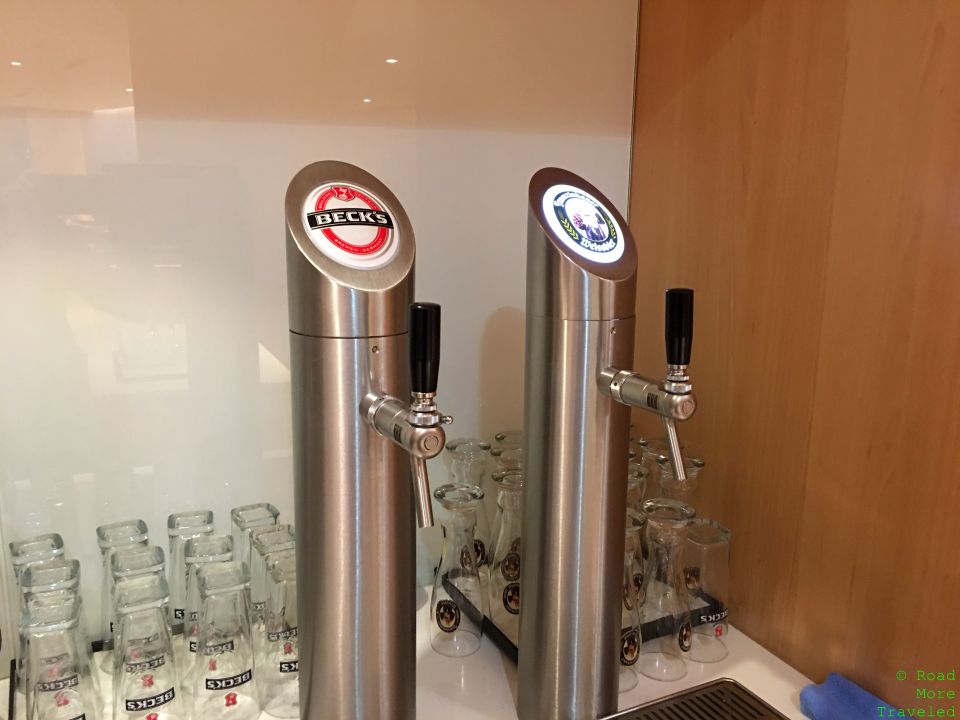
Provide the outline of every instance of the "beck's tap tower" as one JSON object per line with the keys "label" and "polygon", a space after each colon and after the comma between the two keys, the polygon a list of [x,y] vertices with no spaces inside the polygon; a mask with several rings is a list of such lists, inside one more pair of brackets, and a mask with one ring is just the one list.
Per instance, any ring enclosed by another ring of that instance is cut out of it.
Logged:
{"label": "beck's tap tower", "polygon": [[299,609],[300,719],[415,720],[415,511],[421,526],[433,524],[425,460],[442,452],[445,440],[442,424],[451,420],[438,412],[434,401],[438,375],[440,306],[413,303],[415,247],[412,227],[397,198],[380,181],[357,167],[339,162],[318,162],[304,168],[291,181],[285,201],[292,383]]}
{"label": "beck's tap tower", "polygon": [[692,338],[692,290],[670,290],[667,295],[668,371],[666,381],[653,381],[622,369],[633,364],[637,252],[626,221],[596,188],[571,172],[549,167],[535,174],[529,185],[525,399],[525,476],[521,562],[522,592],[519,651],[518,710],[520,720],[583,720],[611,715],[617,711],[618,673],[630,406],[641,407],[662,416],[678,480],[685,477],[673,421],[688,419],[697,407],[686,372]]}

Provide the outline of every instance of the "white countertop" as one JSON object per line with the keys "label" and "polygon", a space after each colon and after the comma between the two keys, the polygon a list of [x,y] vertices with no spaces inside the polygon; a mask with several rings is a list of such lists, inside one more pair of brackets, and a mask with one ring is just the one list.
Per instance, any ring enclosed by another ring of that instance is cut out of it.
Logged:
{"label": "white countertop", "polygon": [[[499,651],[491,640],[484,638],[480,650],[469,657],[458,659],[441,656],[431,649],[428,635],[427,606],[422,606],[418,615],[417,720],[516,720],[516,665]],[[718,678],[729,678],[737,681],[792,720],[809,720],[799,711],[799,691],[811,681],[733,627],[726,639],[729,656],[719,663],[707,664],[689,663],[688,675],[676,682],[658,682],[641,675],[637,687],[620,695],[619,710],[625,710]]]}
{"label": "white countertop", "polygon": [[[516,720],[516,667],[488,638],[484,638],[480,650],[473,655],[458,660],[434,653],[429,642],[427,615],[429,606],[422,591],[419,595],[417,665],[417,720]],[[713,664],[690,663],[688,674],[681,681],[662,683],[640,676],[638,687],[620,695],[620,709],[625,710],[712,680],[727,677],[739,682],[792,720],[805,720],[799,709],[799,690],[811,681],[732,627],[726,641],[730,652],[726,660]],[[7,679],[0,682],[0,720],[6,718]],[[23,707],[17,709],[19,718],[23,717]],[[270,720],[271,716],[263,713],[262,720]]]}

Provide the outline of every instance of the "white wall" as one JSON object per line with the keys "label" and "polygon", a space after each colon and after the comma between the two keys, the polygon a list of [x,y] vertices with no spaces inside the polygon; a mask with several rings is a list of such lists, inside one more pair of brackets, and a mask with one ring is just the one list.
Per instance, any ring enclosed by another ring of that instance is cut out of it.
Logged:
{"label": "white wall", "polygon": [[[197,118],[193,113],[142,116],[134,107],[92,112],[53,112],[45,108],[0,107],[0,524],[4,541],[57,530],[83,566],[87,614],[98,617],[99,563],[94,531],[99,524],[138,516],[148,522],[154,543],[166,544],[165,519],[170,512],[193,508],[214,509],[220,530],[227,531],[229,507],[269,499],[289,521],[293,518],[286,292],[282,200],[288,181],[304,165],[319,159],[349,160],[381,178],[404,203],[418,238],[417,295],[444,305],[440,402],[456,419],[450,435],[485,435],[521,424],[526,187],[533,171],[550,164],[581,172],[626,210],[633,67],[614,72],[601,131],[551,132],[553,128],[516,128],[504,107],[502,129],[488,118],[481,127],[452,129],[405,124],[370,126]],[[633,43],[633,26],[612,27],[616,42]],[[448,474],[438,459],[431,468],[434,486]],[[630,2],[611,14],[631,17]],[[432,561],[425,554],[420,571],[428,573]]]}

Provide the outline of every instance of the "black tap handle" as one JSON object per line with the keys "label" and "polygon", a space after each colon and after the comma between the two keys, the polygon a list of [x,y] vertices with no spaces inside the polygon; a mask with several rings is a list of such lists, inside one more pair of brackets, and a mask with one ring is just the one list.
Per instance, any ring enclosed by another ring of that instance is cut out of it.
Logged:
{"label": "black tap handle", "polygon": [[413,303],[410,308],[410,342],[411,388],[414,393],[437,393],[440,352],[440,334],[441,306],[434,303]]}
{"label": "black tap handle", "polygon": [[693,334],[693,290],[685,288],[674,288],[666,291],[665,332],[667,363],[671,365],[690,365]]}

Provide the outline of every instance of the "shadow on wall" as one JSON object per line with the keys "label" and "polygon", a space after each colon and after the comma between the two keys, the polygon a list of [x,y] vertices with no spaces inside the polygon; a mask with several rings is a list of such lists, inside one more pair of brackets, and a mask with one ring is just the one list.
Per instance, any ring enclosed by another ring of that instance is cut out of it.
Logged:
{"label": "shadow on wall", "polygon": [[484,325],[481,343],[480,374],[480,406],[479,425],[481,437],[490,439],[500,430],[521,429],[523,422],[523,390],[525,323],[525,311],[516,307],[500,307],[491,314]]}

